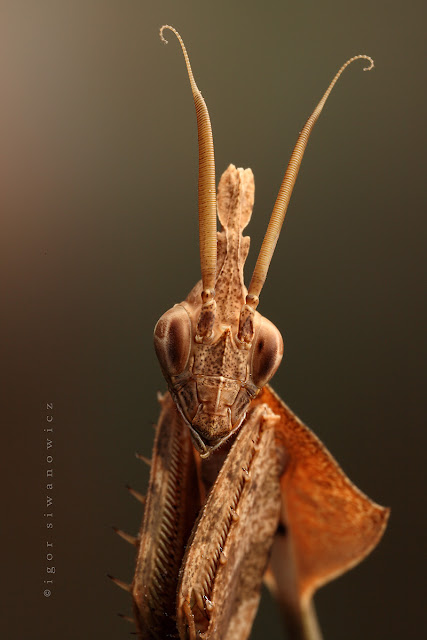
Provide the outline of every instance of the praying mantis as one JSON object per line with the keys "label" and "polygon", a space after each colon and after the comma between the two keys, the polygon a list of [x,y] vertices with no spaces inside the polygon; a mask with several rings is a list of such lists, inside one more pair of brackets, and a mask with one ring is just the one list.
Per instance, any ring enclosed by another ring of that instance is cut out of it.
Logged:
{"label": "praying mantis", "polygon": [[[112,579],[131,593],[136,634],[142,640],[170,638],[212,640],[243,640],[249,637],[264,580],[281,605],[290,638],[297,640],[320,640],[321,634],[312,603],[314,591],[358,563],[375,547],[385,530],[389,510],[372,502],[353,485],[324,446],[281,400],[268,384],[283,358],[283,341],[279,330],[256,310],[310,133],[341,73],[354,61],[365,58],[373,68],[373,60],[364,54],[351,57],[339,70],[300,133],[286,171],[248,289],[244,285],[243,268],[249,249],[249,238],[242,234],[251,217],[254,200],[253,172],[231,166],[223,173],[216,193],[213,135],[207,106],[197,86],[183,40],[174,28],[165,24],[160,31],[161,39],[166,28],[175,34],[182,49],[196,109],[199,149],[199,174],[198,193],[201,278],[185,299],[161,316],[154,330],[154,346],[169,391],[159,397],[161,409],[154,442],[148,491],[146,497],[129,488],[130,492],[146,506],[140,532],[135,538],[117,529],[118,533],[137,548],[135,573],[131,585]],[[222,228],[217,233],[217,214]]]}

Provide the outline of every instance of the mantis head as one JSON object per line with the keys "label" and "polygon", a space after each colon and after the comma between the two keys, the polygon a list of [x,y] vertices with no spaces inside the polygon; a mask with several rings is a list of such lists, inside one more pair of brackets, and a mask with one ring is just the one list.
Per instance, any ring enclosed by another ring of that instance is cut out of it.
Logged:
{"label": "mantis head", "polygon": [[[356,59],[367,59],[373,68],[372,58],[362,55],[349,59],[336,74],[322,98],[300,133],[282,182],[248,290],[243,282],[243,267],[249,248],[249,239],[242,234],[251,216],[254,197],[253,171],[234,168],[232,164],[222,176],[216,198],[214,147],[210,119],[205,102],[195,82],[185,45],[174,27],[163,26],[160,33],[163,40],[163,29],[171,29],[178,39],[184,55],[196,109],[199,145],[199,230],[202,279],[190,293],[186,300],[166,312],[157,323],[154,332],[154,344],[162,370],[178,409],[189,427],[193,442],[202,457],[207,457],[239,430],[253,401],[277,370],[283,356],[283,341],[279,330],[256,310],[310,133],[334,85],[345,68]],[[216,218],[217,213],[223,230],[217,234]]]}

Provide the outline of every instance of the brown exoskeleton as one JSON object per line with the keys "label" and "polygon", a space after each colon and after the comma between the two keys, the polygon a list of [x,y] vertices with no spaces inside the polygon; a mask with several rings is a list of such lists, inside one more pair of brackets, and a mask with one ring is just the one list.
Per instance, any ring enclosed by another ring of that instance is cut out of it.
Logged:
{"label": "brown exoskeleton", "polygon": [[[280,602],[292,639],[316,640],[321,637],[311,602],[315,589],[358,563],[378,542],[386,526],[388,510],[373,503],[352,484],[319,440],[304,426],[267,384],[282,360],[283,344],[279,330],[256,310],[310,132],[341,72],[356,59],[372,59],[363,55],[353,57],[341,67],[300,134],[288,165],[248,291],[244,285],[243,268],[249,249],[249,239],[242,234],[251,217],[254,198],[253,172],[229,166],[223,175],[216,194],[213,140],[207,107],[197,87],[183,41],[174,28],[164,26],[174,32],[182,46],[195,103],[199,137],[199,212],[202,279],[184,300],[162,315],[153,333],[156,352],[170,391],[160,399],[162,409],[155,437],[145,513],[138,539],[119,532],[138,547],[134,582],[126,587],[131,592],[137,633],[141,639],[188,638],[192,639],[241,640],[248,638],[258,605],[261,583],[264,578]],[[216,214],[223,228],[217,234]]]}

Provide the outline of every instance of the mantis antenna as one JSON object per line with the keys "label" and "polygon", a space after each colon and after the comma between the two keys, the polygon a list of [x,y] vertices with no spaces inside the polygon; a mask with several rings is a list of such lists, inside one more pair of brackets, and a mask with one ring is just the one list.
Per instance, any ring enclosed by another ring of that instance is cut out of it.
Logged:
{"label": "mantis antenna", "polygon": [[268,227],[263,241],[246,298],[246,304],[255,309],[259,301],[259,296],[266,279],[267,274],[280,232],[306,147],[312,130],[325,104],[328,97],[337,81],[346,67],[356,60],[363,59],[370,61],[370,66],[363,69],[370,70],[374,67],[374,61],[368,55],[357,55],[346,61],[336,74],[317,106],[301,131],[291,157],[275,203]]}
{"label": "mantis antenna", "polygon": [[198,133],[199,153],[199,170],[198,193],[200,254],[203,290],[202,299],[205,304],[213,301],[216,275],[217,249],[216,208],[216,188],[214,151],[212,131],[208,110],[205,102],[198,88],[194,78],[186,48],[180,34],[171,26],[165,25],[160,28],[160,36],[164,44],[168,42],[163,35],[163,30],[168,29],[175,34],[181,46],[185,61],[193,95],[196,112]]}

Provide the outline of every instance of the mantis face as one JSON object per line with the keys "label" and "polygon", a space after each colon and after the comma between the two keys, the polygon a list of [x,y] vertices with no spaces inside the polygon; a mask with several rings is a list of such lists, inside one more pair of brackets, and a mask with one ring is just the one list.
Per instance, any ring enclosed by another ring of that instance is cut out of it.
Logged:
{"label": "mantis face", "polygon": [[220,181],[218,193],[218,210],[223,229],[218,235],[218,276],[215,283],[215,299],[203,305],[201,298],[201,282],[196,286],[185,301],[166,312],[157,323],[154,333],[155,349],[174,401],[189,427],[193,442],[202,457],[206,457],[239,429],[253,400],[277,370],[283,356],[283,341],[279,330],[268,320],[245,303],[246,291],[243,282],[243,266],[249,246],[249,238],[243,237],[242,232],[250,218],[253,201],[254,186],[253,175],[250,170],[243,171],[230,165]]}

